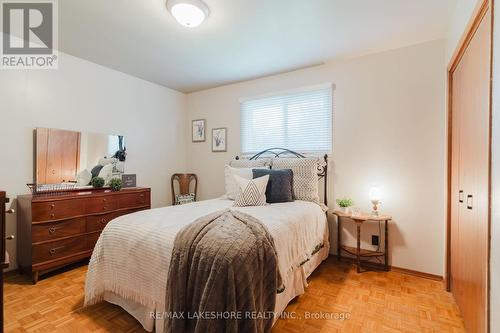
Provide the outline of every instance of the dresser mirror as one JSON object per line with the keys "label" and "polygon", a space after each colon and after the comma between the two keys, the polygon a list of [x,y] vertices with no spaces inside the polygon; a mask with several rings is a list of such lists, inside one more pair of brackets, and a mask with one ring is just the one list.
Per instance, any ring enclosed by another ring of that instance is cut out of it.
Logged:
{"label": "dresser mirror", "polygon": [[40,186],[52,184],[70,184],[78,188],[85,188],[90,186],[92,178],[97,177],[104,178],[106,187],[112,178],[119,177],[125,172],[125,164],[127,155],[124,137],[119,135],[111,135],[88,132],[80,132],[56,129],[42,128],[35,128],[35,184]]}

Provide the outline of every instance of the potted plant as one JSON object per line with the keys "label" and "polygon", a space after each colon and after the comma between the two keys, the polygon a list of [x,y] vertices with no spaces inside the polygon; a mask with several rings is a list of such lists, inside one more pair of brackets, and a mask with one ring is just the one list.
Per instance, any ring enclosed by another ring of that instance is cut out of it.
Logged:
{"label": "potted plant", "polygon": [[112,191],[120,191],[122,187],[122,180],[119,178],[113,178],[112,180],[111,178],[109,185]]}
{"label": "potted plant", "polygon": [[342,198],[336,200],[337,203],[343,213],[348,214],[349,212],[349,207],[353,206],[353,200],[349,198]]}
{"label": "potted plant", "polygon": [[90,183],[94,188],[102,188],[104,186],[105,182],[105,180],[101,177],[93,177]]}

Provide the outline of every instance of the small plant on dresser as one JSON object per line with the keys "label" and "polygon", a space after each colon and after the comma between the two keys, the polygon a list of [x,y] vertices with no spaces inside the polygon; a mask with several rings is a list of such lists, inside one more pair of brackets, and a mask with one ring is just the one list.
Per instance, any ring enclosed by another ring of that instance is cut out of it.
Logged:
{"label": "small plant on dresser", "polygon": [[113,178],[112,180],[111,178],[109,185],[112,191],[120,191],[122,189],[123,183],[121,179],[117,178]]}
{"label": "small plant on dresser", "polygon": [[105,182],[105,180],[101,177],[93,177],[90,183],[94,188],[102,188],[104,186]]}

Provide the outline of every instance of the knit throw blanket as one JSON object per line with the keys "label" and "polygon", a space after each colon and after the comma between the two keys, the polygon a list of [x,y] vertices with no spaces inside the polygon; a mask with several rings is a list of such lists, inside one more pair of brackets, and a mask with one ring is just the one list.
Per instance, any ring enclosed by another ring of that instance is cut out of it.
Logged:
{"label": "knit throw blanket", "polygon": [[261,222],[249,215],[238,211],[224,210],[202,217],[182,229],[176,236],[169,269],[166,297],[166,323],[164,331],[170,333],[194,332],[193,333],[269,332],[272,326],[277,290],[282,287],[282,281],[279,271],[276,251],[273,240],[267,229]]}

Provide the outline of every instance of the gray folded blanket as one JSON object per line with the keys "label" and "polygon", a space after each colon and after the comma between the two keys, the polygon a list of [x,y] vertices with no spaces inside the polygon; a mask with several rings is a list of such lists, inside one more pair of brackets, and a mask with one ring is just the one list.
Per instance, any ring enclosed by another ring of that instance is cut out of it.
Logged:
{"label": "gray folded blanket", "polygon": [[174,333],[193,332],[198,333],[269,332],[272,326],[277,290],[281,287],[282,281],[279,271],[276,251],[273,240],[268,230],[261,222],[249,215],[236,211],[226,210],[214,213],[198,219],[181,230],[176,237],[169,270],[166,297],[166,319],[164,332]]}

